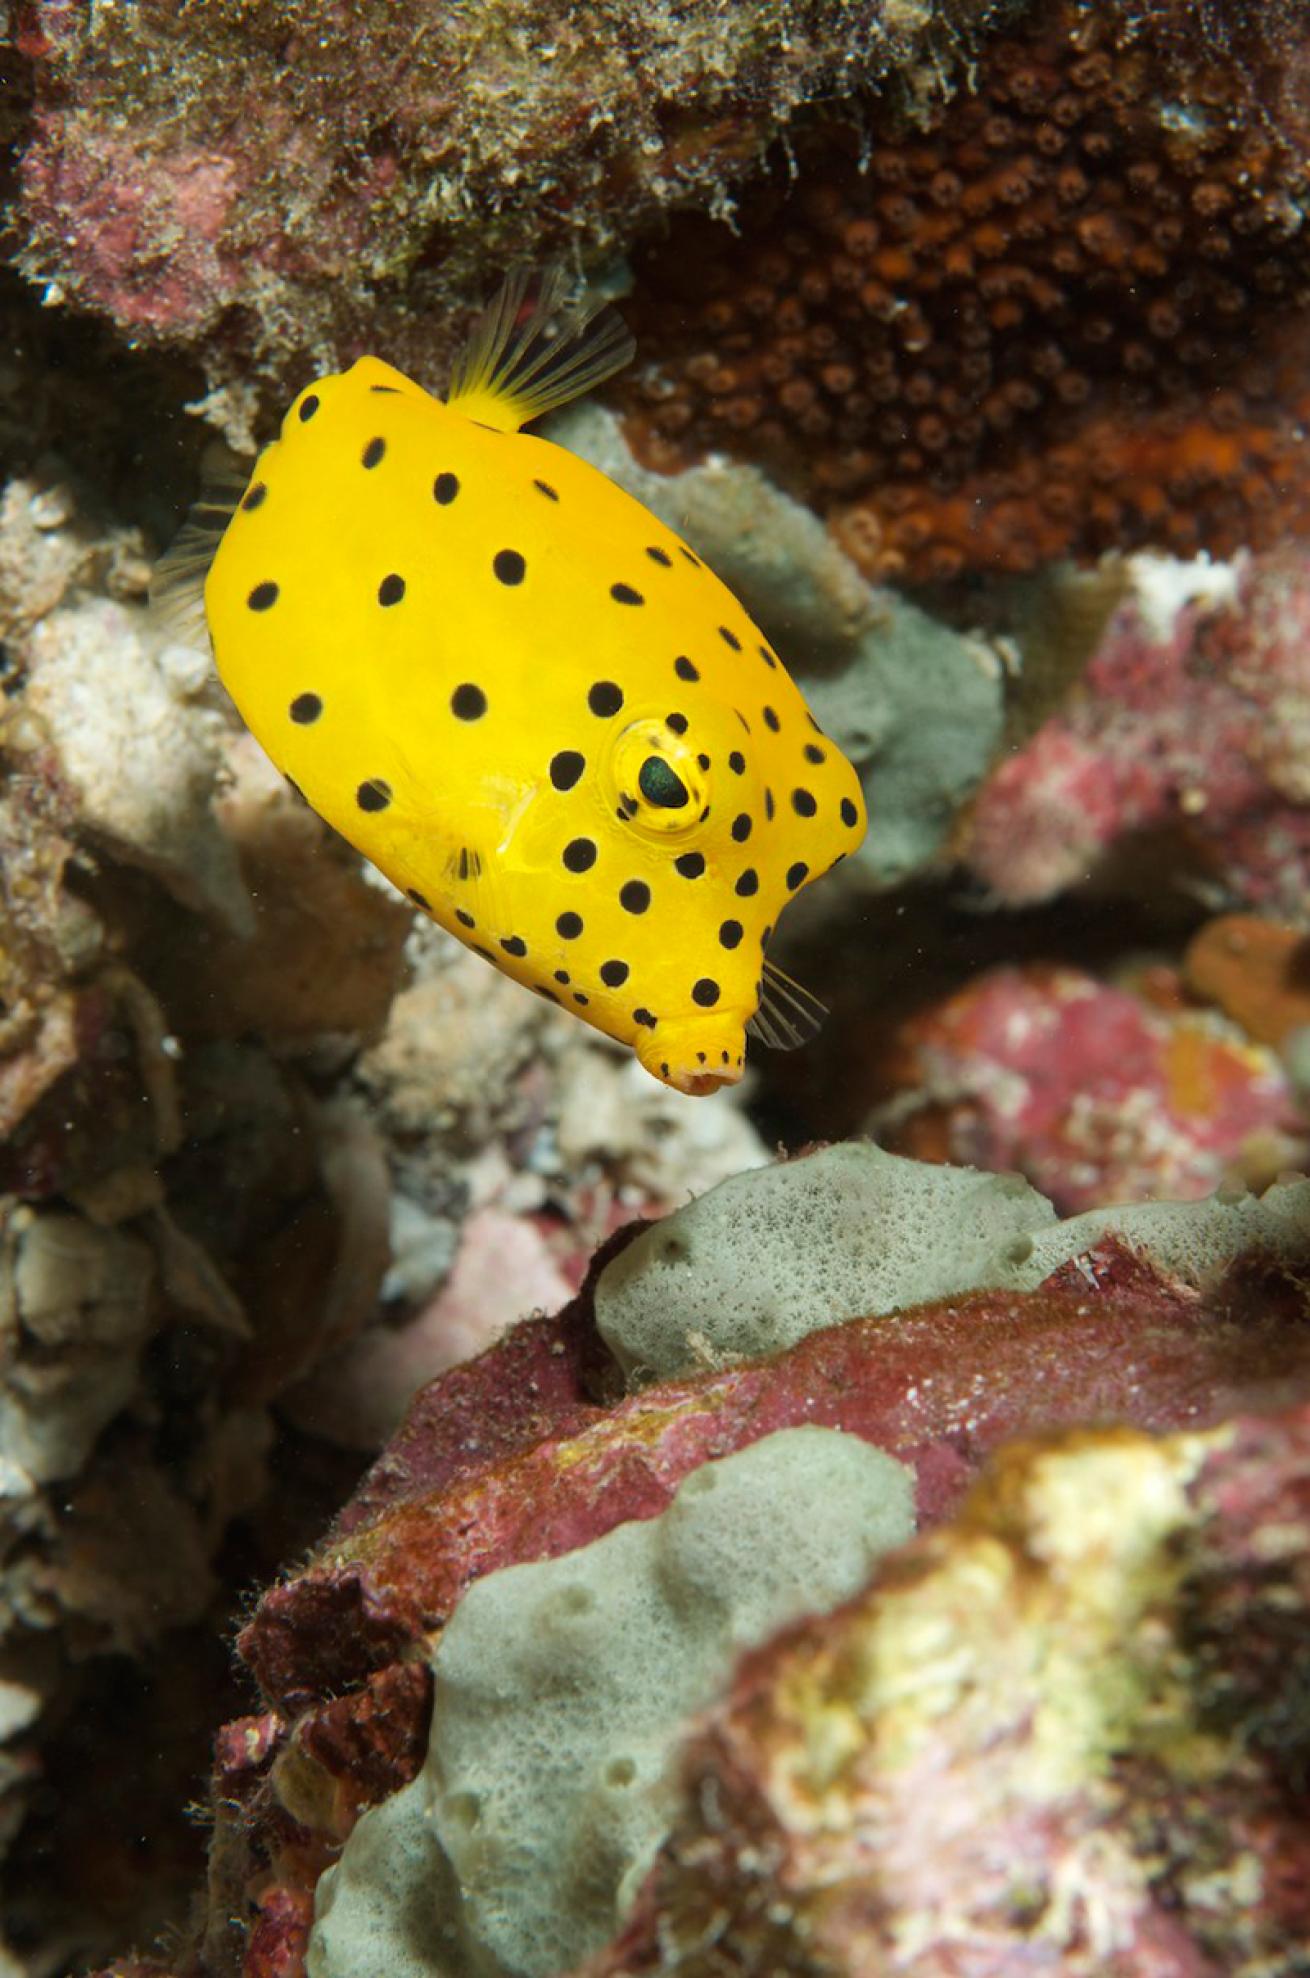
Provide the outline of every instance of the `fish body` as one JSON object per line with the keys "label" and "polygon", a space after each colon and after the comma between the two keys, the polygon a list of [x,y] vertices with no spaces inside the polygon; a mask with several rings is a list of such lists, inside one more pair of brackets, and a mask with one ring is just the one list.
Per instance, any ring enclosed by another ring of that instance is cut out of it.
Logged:
{"label": "fish body", "polygon": [[683,1091],[706,1092],[741,1076],[748,1023],[773,1042],[795,1042],[813,1029],[810,999],[765,963],[766,945],[788,900],[861,842],[867,821],[857,773],[818,728],[778,656],[732,594],[686,543],[597,469],[548,440],[515,430],[523,403],[498,387],[494,363],[445,404],[382,361],[368,357],[302,391],[258,462],[214,553],[203,596],[219,674],[252,732],[309,803],[442,927],[519,981],[634,1049],[648,1072]]}

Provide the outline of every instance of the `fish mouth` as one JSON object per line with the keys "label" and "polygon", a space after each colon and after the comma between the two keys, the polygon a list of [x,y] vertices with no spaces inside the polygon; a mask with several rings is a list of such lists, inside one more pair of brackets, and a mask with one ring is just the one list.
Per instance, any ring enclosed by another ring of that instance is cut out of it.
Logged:
{"label": "fish mouth", "polygon": [[663,1084],[690,1096],[704,1097],[741,1080],[745,1066],[746,1038],[744,1021],[726,1015],[711,1026],[693,1022],[662,1027],[654,1033],[646,1032],[636,1043],[636,1054],[644,1069]]}

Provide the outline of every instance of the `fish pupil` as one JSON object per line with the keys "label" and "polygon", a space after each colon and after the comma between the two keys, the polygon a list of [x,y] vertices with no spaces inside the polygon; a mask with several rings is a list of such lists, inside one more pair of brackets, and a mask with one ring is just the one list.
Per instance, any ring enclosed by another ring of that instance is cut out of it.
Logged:
{"label": "fish pupil", "polygon": [[650,804],[664,808],[680,808],[689,802],[689,791],[669,764],[658,756],[650,756],[642,764],[638,778],[639,790]]}

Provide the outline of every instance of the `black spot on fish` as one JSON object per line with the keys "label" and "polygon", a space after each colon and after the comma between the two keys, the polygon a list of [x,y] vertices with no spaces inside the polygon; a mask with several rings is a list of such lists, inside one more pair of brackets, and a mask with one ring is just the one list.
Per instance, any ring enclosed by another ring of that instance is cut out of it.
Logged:
{"label": "black spot on fish", "polygon": [[503,549],[497,552],[493,560],[493,568],[495,576],[504,585],[512,587],[522,583],[526,572],[526,563],[521,553],[512,549]]}
{"label": "black spot on fish", "polygon": [[813,817],[817,810],[817,802],[812,793],[804,787],[798,787],[792,791],[791,798],[792,805],[797,815],[807,818]]}
{"label": "black spot on fish", "polygon": [[563,863],[568,870],[575,873],[584,873],[594,865],[597,855],[597,848],[595,842],[589,838],[581,837],[568,842],[563,853]]}
{"label": "black spot on fish", "polygon": [[449,505],[458,495],[460,484],[457,476],[451,472],[442,472],[437,475],[433,484],[433,497],[439,505]]}
{"label": "black spot on fish", "polygon": [[567,792],[576,785],[585,768],[585,760],[580,752],[569,750],[559,752],[552,757],[549,767],[550,780],[557,791]]}
{"label": "black spot on fish", "polygon": [[386,576],[379,585],[377,594],[379,603],[385,607],[393,606],[402,600],[405,594],[406,587],[404,579],[397,574],[393,573]]}
{"label": "black spot on fish", "polygon": [[527,947],[525,942],[518,936],[501,937],[500,945],[505,952],[515,958],[521,958],[527,955]]}
{"label": "black spot on fish", "polygon": [[279,586],[270,579],[256,585],[248,595],[247,603],[250,609],[257,612],[262,612],[271,608],[279,596]]}
{"label": "black spot on fish", "polygon": [[370,778],[360,784],[356,792],[356,801],[361,810],[372,813],[379,812],[387,808],[393,799],[390,787],[382,778]]}
{"label": "black spot on fish", "polygon": [[560,497],[555,489],[548,483],[541,479],[534,479],[533,485],[543,496],[554,502],[558,502]]}
{"label": "black spot on fish", "polygon": [[674,662],[674,670],[679,678],[689,683],[693,683],[699,680],[700,676],[698,670],[690,659],[684,656],[678,656]]}
{"label": "black spot on fish", "polygon": [[809,868],[805,862],[798,861],[789,867],[786,876],[786,882],[789,890],[795,891],[808,876]]}
{"label": "black spot on fish", "polygon": [[298,694],[290,703],[289,712],[291,720],[300,725],[309,725],[318,720],[323,711],[323,702],[319,695],[311,692]]}
{"label": "black spot on fish", "polygon": [[464,721],[474,721],[486,714],[488,703],[484,691],[475,684],[466,682],[458,686],[451,695],[451,708],[456,717]]}
{"label": "black spot on fish", "polygon": [[567,940],[575,939],[583,933],[584,924],[581,916],[575,912],[570,911],[559,914],[555,923],[556,930],[560,937]]}
{"label": "black spot on fish", "polygon": [[684,854],[675,859],[675,870],[685,878],[692,879],[700,877],[705,872],[705,859],[701,853],[692,851]]}
{"label": "black spot on fish", "polygon": [[731,827],[731,837],[738,843],[745,842],[751,834],[752,828],[752,820],[749,815],[743,813],[738,815],[734,820]]}
{"label": "black spot on fish", "polygon": [[623,692],[616,683],[609,681],[597,681],[588,691],[588,706],[593,714],[603,718],[611,717],[621,709],[624,703]]}
{"label": "black spot on fish", "polygon": [[719,635],[728,647],[735,652],[741,652],[741,642],[734,632],[729,627],[719,626]]}
{"label": "black spot on fish", "polygon": [[840,814],[843,824],[850,828],[854,828],[858,821],[858,811],[854,802],[848,798],[843,798],[840,807]]}
{"label": "black spot on fish", "polygon": [[644,914],[650,906],[651,895],[649,886],[642,880],[632,880],[625,883],[619,894],[620,903],[627,912],[636,915]]}
{"label": "black spot on fish", "polygon": [[741,923],[734,919],[727,919],[721,924],[718,936],[720,944],[726,949],[734,949],[740,944],[744,931]]}
{"label": "black spot on fish", "polygon": [[[711,1007],[718,1002],[720,994],[720,986],[711,978],[705,977],[697,980],[692,989],[692,998],[700,1007]],[[728,1062],[728,1052],[722,1053],[724,1062]]]}
{"label": "black spot on fish", "polygon": [[261,482],[253,485],[244,496],[240,505],[244,511],[250,512],[258,508],[266,498],[267,492],[266,484]]}
{"label": "black spot on fish", "polygon": [[386,449],[386,441],[380,437],[373,437],[367,444],[363,451],[361,458],[362,465],[367,469],[375,468],[383,459]]}
{"label": "black spot on fish", "polygon": [[758,891],[759,882],[757,872],[752,868],[746,868],[741,874],[736,882],[734,890],[739,897],[753,897]]}
{"label": "black spot on fish", "polygon": [[616,988],[622,986],[629,976],[630,970],[628,963],[618,959],[611,959],[602,964],[599,972],[602,980],[609,988]]}
{"label": "black spot on fish", "polygon": [[299,419],[303,422],[308,422],[315,414],[319,407],[320,401],[318,395],[310,392],[301,402],[298,411]]}

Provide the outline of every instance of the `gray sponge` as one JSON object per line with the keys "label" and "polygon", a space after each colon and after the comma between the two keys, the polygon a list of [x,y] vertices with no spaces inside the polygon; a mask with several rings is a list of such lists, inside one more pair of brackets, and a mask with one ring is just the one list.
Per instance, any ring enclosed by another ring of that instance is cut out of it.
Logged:
{"label": "gray sponge", "polygon": [[626,1372],[638,1378],[667,1378],[696,1364],[697,1345],[728,1361],[776,1351],[837,1320],[880,1313],[978,1286],[1014,1286],[1032,1250],[1032,1232],[1056,1223],[1054,1208],[1021,1177],[920,1163],[886,1153],[869,1142],[848,1142],[766,1169],[735,1176],[643,1232],[603,1271],[595,1290],[597,1326]]}
{"label": "gray sponge", "polygon": [[665,1834],[674,1798],[670,1771],[687,1719],[722,1693],[737,1656],[805,1613],[830,1609],[862,1588],[883,1551],[908,1539],[913,1529],[913,1477],[900,1463],[857,1439],[825,1428],[785,1429],[689,1475],[661,1517],[629,1523],[562,1559],[503,1569],[472,1586],[434,1651],[434,1722],[426,1770],[414,1784],[359,1822],[336,1869],[323,1878],[307,1967],[315,1978],[442,1978],[510,1974],[539,1978],[569,1968],[609,1940]]}
{"label": "gray sponge", "polygon": [[847,1142],[766,1169],[735,1176],[642,1232],[601,1274],[594,1294],[597,1326],[631,1379],[671,1378],[711,1361],[731,1361],[770,1353],[845,1318],[888,1315],[904,1307],[981,1288],[1016,1291],[1035,1288],[1050,1273],[1111,1235],[1139,1249],[1161,1270],[1199,1288],[1246,1250],[1260,1248],[1293,1259],[1310,1246],[1310,1181],[1299,1178],[1276,1184],[1263,1197],[1219,1195],[1193,1203],[1148,1203],[1094,1211],[1059,1222],[1051,1204],[1020,1177],[926,1164],[889,1154],[870,1142]]}

